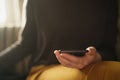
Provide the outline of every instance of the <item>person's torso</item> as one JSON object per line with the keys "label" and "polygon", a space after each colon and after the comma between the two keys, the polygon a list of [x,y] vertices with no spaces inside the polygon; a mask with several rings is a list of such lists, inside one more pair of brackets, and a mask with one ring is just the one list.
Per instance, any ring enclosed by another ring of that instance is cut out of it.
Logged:
{"label": "person's torso", "polygon": [[88,0],[34,0],[33,3],[33,10],[35,18],[37,29],[37,49],[37,53],[34,54],[35,60],[33,61],[38,63],[36,64],[52,64],[57,63],[57,59],[56,59],[54,54],[54,50],[59,49],[80,49],[84,49],[88,47],[89,46],[93,46],[100,47],[98,46],[102,43],[104,35],[106,31],[107,26],[106,23],[107,19],[106,16],[108,12],[106,11],[107,9],[107,4],[105,0],[92,0],[94,1]]}

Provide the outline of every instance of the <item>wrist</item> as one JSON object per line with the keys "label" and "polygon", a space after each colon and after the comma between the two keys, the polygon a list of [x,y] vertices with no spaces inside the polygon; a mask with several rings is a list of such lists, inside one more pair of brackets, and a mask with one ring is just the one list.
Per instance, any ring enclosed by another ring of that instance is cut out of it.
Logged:
{"label": "wrist", "polygon": [[96,51],[96,59],[94,60],[99,61],[103,60],[102,59],[102,58],[99,52]]}

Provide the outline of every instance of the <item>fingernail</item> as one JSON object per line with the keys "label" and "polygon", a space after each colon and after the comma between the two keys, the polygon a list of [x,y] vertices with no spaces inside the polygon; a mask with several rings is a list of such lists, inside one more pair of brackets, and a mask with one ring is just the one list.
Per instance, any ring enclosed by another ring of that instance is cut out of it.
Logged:
{"label": "fingernail", "polygon": [[54,53],[58,52],[58,50],[54,50]]}
{"label": "fingernail", "polygon": [[91,51],[89,46],[86,50],[88,50],[88,53],[92,52]]}
{"label": "fingernail", "polygon": [[61,52],[60,56],[64,55],[62,54]]}

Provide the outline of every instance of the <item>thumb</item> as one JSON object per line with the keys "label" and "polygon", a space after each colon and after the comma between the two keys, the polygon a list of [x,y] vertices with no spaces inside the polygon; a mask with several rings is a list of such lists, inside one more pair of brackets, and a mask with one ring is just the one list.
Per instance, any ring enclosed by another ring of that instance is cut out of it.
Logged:
{"label": "thumb", "polygon": [[96,48],[91,46],[92,47],[89,47],[85,50],[89,50],[88,51],[87,55],[92,56],[96,54]]}

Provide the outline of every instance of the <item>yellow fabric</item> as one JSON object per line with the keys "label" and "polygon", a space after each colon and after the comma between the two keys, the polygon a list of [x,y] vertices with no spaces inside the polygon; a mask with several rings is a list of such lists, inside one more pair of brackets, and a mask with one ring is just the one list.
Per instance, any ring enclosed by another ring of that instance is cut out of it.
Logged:
{"label": "yellow fabric", "polygon": [[44,66],[37,66],[32,68],[30,73],[27,78],[27,80],[120,80],[120,62],[106,61],[102,62],[101,62],[94,64],[91,65],[82,70],[71,68],[65,67],[61,65],[56,65],[46,66],[42,65]]}

